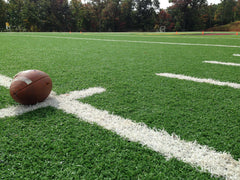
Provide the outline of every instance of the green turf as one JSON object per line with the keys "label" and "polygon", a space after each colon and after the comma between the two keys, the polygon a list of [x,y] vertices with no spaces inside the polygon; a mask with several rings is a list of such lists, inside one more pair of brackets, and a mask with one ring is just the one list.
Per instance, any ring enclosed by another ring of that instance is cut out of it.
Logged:
{"label": "green turf", "polygon": [[[91,87],[105,87],[107,92],[81,100],[82,102],[91,104],[95,107],[137,122],[142,122],[153,128],[164,129],[168,132],[177,134],[183,139],[189,141],[196,141],[200,144],[209,146],[219,151],[229,152],[237,160],[240,156],[240,131],[239,108],[240,90],[227,87],[222,87],[156,76],[155,73],[174,73],[203,78],[210,78],[225,81],[240,83],[240,74],[239,67],[217,65],[201,63],[202,61],[211,60],[240,63],[240,58],[231,56],[239,53],[240,48],[234,48],[151,44],[128,42],[107,42],[97,41],[92,39],[106,39],[136,41],[143,41],[208,44],[239,45],[239,36],[216,36],[164,35],[140,33],[110,33],[106,34],[90,33],[0,33],[0,74],[11,77],[21,70],[32,69],[37,69],[47,72],[53,80],[53,90],[59,94]],[[90,125],[80,121],[72,115],[65,114],[52,108],[44,108],[20,116],[0,119],[0,176],[4,179],[28,178],[32,179],[45,178],[68,179],[80,177],[88,179],[104,178],[117,179],[168,179],[210,179],[211,175],[200,172],[189,165],[173,159],[167,161],[163,156],[136,143],[129,142],[111,132],[94,125]],[[0,108],[17,105],[11,98],[7,89],[0,87]],[[69,39],[68,38],[90,38],[93,40]],[[51,38],[51,36],[58,37],[67,37],[65,38]]]}
{"label": "green turf", "polygon": [[27,178],[32,179],[77,179],[81,178],[90,179],[102,179],[106,178],[111,179],[146,179],[154,178],[156,179],[168,177],[170,179],[175,178],[206,179],[210,178],[210,175],[202,174],[191,167],[174,159],[167,161],[157,153],[147,149],[136,143],[131,143],[119,137],[110,131],[104,130],[100,127],[82,122],[70,115],[65,114],[52,108],[45,108],[13,118],[8,118],[0,121],[0,132],[1,138],[0,142],[1,155],[0,162],[1,179],[23,179]]}

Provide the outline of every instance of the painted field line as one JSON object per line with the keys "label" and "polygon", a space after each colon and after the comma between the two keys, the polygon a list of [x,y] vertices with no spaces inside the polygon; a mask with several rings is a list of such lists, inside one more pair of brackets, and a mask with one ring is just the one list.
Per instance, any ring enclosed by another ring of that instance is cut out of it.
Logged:
{"label": "painted field line", "polygon": [[223,65],[234,66],[240,66],[240,64],[236,63],[220,62],[218,61],[203,61],[203,63],[217,64]]}
{"label": "painted field line", "polygon": [[0,86],[2,86],[6,88],[9,88],[11,84],[12,80],[12,79],[6,76],[0,74]]}
{"label": "painted field line", "polygon": [[[37,109],[46,107],[50,106],[58,108],[59,104],[59,102],[56,97],[57,97],[55,92],[53,90],[50,95],[44,102],[33,105],[28,106],[22,105],[7,107],[9,108],[0,109],[0,118],[9,117],[20,115],[25,113],[30,112]],[[73,91],[70,93],[64,94],[65,100],[72,100],[84,98],[96,94],[104,92],[106,90],[103,88],[90,88],[85,90],[79,91]]]}
{"label": "painted field line", "polygon": [[[164,33],[159,35],[155,34],[157,35],[140,34],[124,34],[126,33],[122,34],[113,34],[115,33],[109,34],[104,34],[104,36],[115,37],[142,37],[147,38],[151,37],[162,38],[173,38],[190,39],[218,39],[220,38],[208,37],[204,37],[200,36],[198,37],[194,36],[194,37],[190,35],[188,36],[184,36],[178,37],[176,36],[176,32],[171,33],[173,34],[164,34]],[[102,36],[102,34],[100,33],[94,33],[96,34],[89,33],[85,33],[85,35],[91,35],[98,36]],[[240,38],[223,38],[225,39],[229,39],[240,40]]]}
{"label": "painted field line", "polygon": [[[0,118],[16,116],[39,108],[50,106],[54,107],[63,111],[74,115],[81,120],[85,121],[92,124],[94,123],[106,129],[114,132],[122,137],[127,139],[133,142],[137,142],[163,155],[168,159],[172,158],[176,158],[179,160],[190,164],[194,167],[201,167],[203,171],[207,171],[216,176],[222,176],[228,179],[240,179],[240,161],[236,161],[230,154],[223,152],[218,152],[206,146],[200,145],[195,142],[189,142],[182,140],[175,135],[169,135],[166,131],[162,130],[151,129],[142,123],[137,123],[132,120],[123,118],[119,116],[111,114],[109,112],[97,109],[91,105],[80,102],[76,99],[90,96],[97,93],[101,93],[105,91],[105,89],[100,87],[96,87],[78,91],[74,91],[66,94],[58,95],[51,93],[50,97],[43,102],[32,106],[12,106],[4,109],[0,109]],[[5,80],[0,78],[0,82]]]}
{"label": "painted field line", "polygon": [[201,83],[205,83],[221,86],[228,86],[236,89],[240,89],[240,84],[228,82],[222,82],[217,80],[209,79],[203,79],[187,76],[179,74],[165,73],[156,73],[156,75],[170,78],[174,78],[184,80],[192,81]]}
{"label": "painted field line", "polygon": [[155,44],[172,45],[189,46],[198,46],[215,47],[234,48],[240,48],[240,46],[230,45],[226,45],[208,44],[183,43],[166,42],[162,42],[146,41],[139,41],[123,40],[105,39],[90,38],[86,38],[70,37],[51,36],[35,35],[8,35],[11,36],[18,36],[16,37],[23,36],[37,38],[49,38],[62,39],[66,39],[83,40],[95,41],[110,42],[116,42],[133,43],[151,44]]}
{"label": "painted field line", "polygon": [[240,54],[233,54],[233,56],[240,56]]}

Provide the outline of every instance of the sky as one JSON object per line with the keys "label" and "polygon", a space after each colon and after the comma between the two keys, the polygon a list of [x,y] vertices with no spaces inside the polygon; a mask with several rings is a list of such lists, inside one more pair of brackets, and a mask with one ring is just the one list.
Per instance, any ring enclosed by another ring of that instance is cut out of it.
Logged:
{"label": "sky", "polygon": [[[160,7],[161,9],[165,9],[170,6],[171,6],[171,3],[169,3],[169,0],[159,0],[160,2]],[[221,0],[207,0],[208,2],[208,4],[216,4],[220,3]]]}

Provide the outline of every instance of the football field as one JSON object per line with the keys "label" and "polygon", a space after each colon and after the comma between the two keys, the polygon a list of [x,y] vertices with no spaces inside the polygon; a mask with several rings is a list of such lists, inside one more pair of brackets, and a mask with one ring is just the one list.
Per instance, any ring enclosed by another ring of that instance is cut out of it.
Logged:
{"label": "football field", "polygon": [[[217,35],[196,33],[64,33],[0,33],[0,178],[5,179],[202,179],[240,179],[240,48],[240,36],[233,34]],[[31,106],[23,106],[16,103],[9,94],[9,88],[13,77],[17,72],[30,69],[36,69],[46,72],[51,78],[53,82],[52,92],[48,99],[41,103]]]}

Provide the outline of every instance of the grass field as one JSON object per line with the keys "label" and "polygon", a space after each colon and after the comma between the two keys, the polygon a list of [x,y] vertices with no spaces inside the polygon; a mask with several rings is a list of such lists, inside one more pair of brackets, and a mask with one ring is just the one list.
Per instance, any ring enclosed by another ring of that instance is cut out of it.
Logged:
{"label": "grass field", "polygon": [[[152,179],[216,179],[220,178],[240,179],[240,89],[231,87],[227,85],[222,86],[156,75],[160,73],[168,73],[203,79],[211,79],[222,82],[240,84],[240,67],[206,63],[203,61],[214,61],[240,63],[240,57],[235,55],[240,53],[240,36],[235,35],[209,36],[168,33],[4,33],[0,33],[0,75],[12,77],[21,70],[38,69],[48,73],[53,82],[53,90],[58,95],[95,87],[100,87],[106,90],[101,93],[92,95],[78,100],[82,104],[89,104],[101,113],[106,111],[114,117],[121,117],[120,121],[128,119],[137,124],[144,124],[150,129],[157,131],[165,130],[172,138],[178,137],[185,142],[190,142],[191,146],[186,147],[186,157],[194,143],[206,147],[215,152],[228,154],[229,159],[228,163],[236,171],[226,168],[226,175],[219,174],[207,169],[198,164],[189,162],[184,158],[173,153],[169,156],[156,150],[149,145],[130,138],[135,131],[126,136],[98,124],[98,114],[92,124],[87,122],[81,115],[72,114],[54,107],[44,107],[18,115],[11,115],[0,118],[0,179],[7,179]],[[5,109],[11,106],[20,106],[10,97],[8,87],[0,86],[0,109]],[[167,144],[162,144],[161,148],[169,148]],[[216,169],[224,165],[215,163]],[[201,162],[204,154],[197,157]]]}

